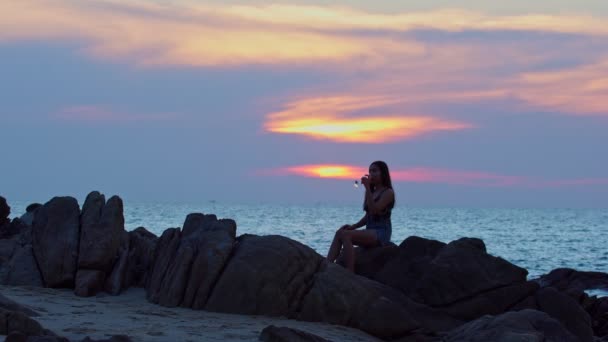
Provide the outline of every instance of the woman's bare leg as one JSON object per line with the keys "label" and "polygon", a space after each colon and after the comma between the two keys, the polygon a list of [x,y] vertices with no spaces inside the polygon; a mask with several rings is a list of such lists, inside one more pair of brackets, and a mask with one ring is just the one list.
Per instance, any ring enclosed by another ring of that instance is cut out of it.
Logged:
{"label": "woman's bare leg", "polygon": [[341,236],[342,234],[342,230],[337,230],[339,231],[336,231],[335,235],[327,255],[327,260],[332,263],[336,260],[339,255],[340,250],[342,246]]}
{"label": "woman's bare leg", "polygon": [[355,258],[353,244],[365,247],[372,247],[378,245],[378,241],[377,236],[375,231],[364,230],[366,231],[350,231],[342,235],[342,244],[344,252],[345,261],[347,269],[354,273],[355,263]]}

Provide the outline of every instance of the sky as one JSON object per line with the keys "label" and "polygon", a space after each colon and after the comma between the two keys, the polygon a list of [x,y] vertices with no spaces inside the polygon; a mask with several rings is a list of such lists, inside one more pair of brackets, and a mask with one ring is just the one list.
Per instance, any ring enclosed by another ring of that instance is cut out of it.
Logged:
{"label": "sky", "polygon": [[604,0],[552,0],[493,2],[478,0],[454,1],[270,1],[0,0],[0,194],[9,200],[42,202],[62,194],[82,199],[93,189],[131,201],[174,202],[361,203],[364,190],[352,187],[375,159],[388,162],[399,206],[437,207],[608,208],[608,3]]}

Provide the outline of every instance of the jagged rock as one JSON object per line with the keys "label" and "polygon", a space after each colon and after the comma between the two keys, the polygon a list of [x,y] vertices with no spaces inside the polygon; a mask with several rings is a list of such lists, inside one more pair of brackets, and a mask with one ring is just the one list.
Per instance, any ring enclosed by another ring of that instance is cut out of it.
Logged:
{"label": "jagged rock", "polygon": [[166,306],[181,306],[199,309],[203,307],[207,301],[211,290],[230,255],[232,250],[236,233],[236,223],[232,220],[218,220],[214,215],[190,214],[186,219],[183,230],[175,229],[167,229],[158,241],[155,251],[154,264],[147,290],[148,300]]}
{"label": "jagged rock", "polygon": [[271,325],[263,329],[259,337],[259,341],[270,342],[330,342],[330,340],[325,339],[316,335],[300,330],[286,327],[278,327]]}
{"label": "jagged rock", "polygon": [[129,238],[129,253],[125,285],[127,288],[131,286],[144,287],[151,271],[154,252],[158,238],[158,237],[144,228],[142,226],[132,231],[128,232]]}
{"label": "jagged rock", "polygon": [[447,342],[484,342],[488,341],[499,342],[523,341],[538,342],[577,342],[579,340],[567,330],[556,320],[552,318],[545,313],[529,309],[517,312],[508,312],[498,316],[490,316],[488,315],[466,324],[452,331],[441,340]]}
{"label": "jagged rock", "polygon": [[55,197],[43,206],[36,210],[33,226],[33,251],[41,272],[44,284],[48,287],[64,287],[73,288],[77,266],[80,220],[80,213],[78,202],[73,197]]}
{"label": "jagged rock", "polygon": [[103,289],[105,275],[102,271],[96,270],[90,270],[80,269],[77,271],[74,292],[77,296],[86,297],[93,296]]}

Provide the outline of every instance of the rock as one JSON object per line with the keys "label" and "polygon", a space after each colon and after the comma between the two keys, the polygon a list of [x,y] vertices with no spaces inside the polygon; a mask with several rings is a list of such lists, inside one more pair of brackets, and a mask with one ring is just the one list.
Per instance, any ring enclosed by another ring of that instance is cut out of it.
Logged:
{"label": "rock", "polygon": [[107,279],[105,285],[105,291],[110,294],[114,295],[118,295],[121,291],[127,287],[126,284],[129,250],[129,235],[124,231],[120,233],[121,237],[121,244],[119,252],[119,256],[110,275]]}
{"label": "rock", "polygon": [[25,224],[29,226],[32,226],[35,215],[35,211],[40,207],[42,206],[42,204],[36,203],[32,203],[26,207],[26,213],[23,214],[20,218],[21,221]]}
{"label": "rock", "polygon": [[36,321],[29,317],[25,314],[20,312],[6,310],[0,308],[0,335],[7,335],[14,331],[20,332],[28,336],[41,336],[46,334],[45,329]]}
{"label": "rock", "polygon": [[84,203],[81,218],[80,251],[78,261],[78,268],[100,270],[109,275],[118,256],[118,252],[121,242],[121,235],[124,230],[123,204],[121,199],[117,196],[111,197],[106,204],[104,195],[97,192],[91,192]]}
{"label": "rock", "polygon": [[[448,244],[416,237],[410,237],[401,244],[397,253],[392,250],[385,252],[393,257],[389,260],[385,260],[377,272],[371,274],[371,278],[399,290],[416,301],[436,307],[444,307],[502,287],[524,284],[526,280],[527,271],[510,263],[503,259],[487,254],[483,243],[480,239],[463,238],[452,242]],[[365,263],[363,254],[360,262]],[[366,269],[374,269],[371,265]]]}
{"label": "rock", "polygon": [[33,310],[18,303],[0,294],[0,309],[3,309],[7,311],[13,311],[22,313],[28,316],[33,317],[38,316],[38,313],[37,313]]}
{"label": "rock", "polygon": [[587,272],[577,271],[573,269],[565,268],[560,268],[554,270],[547,274],[535,280],[540,284],[541,287],[553,287],[560,291],[567,292],[572,292],[576,291],[581,292],[590,289],[601,289],[608,290],[608,273],[596,272]]}
{"label": "rock", "polygon": [[473,320],[485,315],[497,315],[510,310],[515,305],[536,292],[539,288],[537,283],[531,281],[498,288],[473,296],[475,297],[465,299],[441,308],[440,310],[454,317],[467,321]]}
{"label": "rock", "polygon": [[525,310],[517,312],[508,312],[498,316],[484,316],[474,321],[468,323],[452,331],[441,340],[447,342],[460,342],[464,341],[471,342],[484,342],[488,341],[499,342],[523,341],[536,342],[575,342],[580,341],[566,329],[556,320],[550,317],[545,313],[533,310]]}
{"label": "rock", "polygon": [[591,320],[589,316],[579,304],[567,295],[561,293],[552,287],[539,290],[536,295],[536,299],[539,309],[557,320],[567,329],[582,342],[593,342],[593,331],[591,325]]}
{"label": "rock", "polygon": [[169,267],[173,260],[181,239],[181,232],[179,228],[171,228],[164,231],[158,241],[154,254],[152,271],[150,275],[149,282],[146,287],[146,295],[148,300],[154,303],[158,303],[161,295],[162,283]]}
{"label": "rock", "polygon": [[210,294],[210,290],[216,282],[219,275],[230,255],[233,247],[236,233],[236,223],[231,220],[218,220],[214,215],[190,214],[186,219],[183,230],[171,229],[165,231],[159,240],[155,252],[154,265],[147,291],[149,300],[164,306],[181,306],[199,309],[203,308]]}
{"label": "rock", "polygon": [[4,239],[0,240],[0,284],[15,286],[43,286],[42,277],[36,261],[34,255],[32,244],[32,229],[27,226],[20,230],[19,234],[14,236],[9,239]]}
{"label": "rock", "polygon": [[216,284],[204,309],[211,311],[253,315],[257,314],[275,316],[287,315],[299,310],[303,296],[308,292],[312,285],[313,276],[321,265],[323,258],[312,249],[300,243],[282,236],[265,236],[243,235],[238,238],[233,254]]}
{"label": "rock", "polygon": [[151,271],[154,252],[158,238],[158,237],[144,228],[142,226],[132,231],[128,232],[129,240],[129,253],[125,284],[126,288],[133,286],[140,287],[144,287],[147,282],[147,279]]}
{"label": "rock", "polygon": [[0,227],[10,222],[9,217],[11,210],[10,212],[11,209],[6,200],[4,197],[0,196]]}
{"label": "rock", "polygon": [[80,269],[77,271],[74,292],[77,296],[86,297],[93,296],[102,290],[103,288],[105,276],[104,272],[97,270],[90,270]]}
{"label": "rock", "polygon": [[80,220],[80,213],[78,202],[73,197],[55,197],[43,206],[36,210],[33,226],[33,251],[41,272],[45,287],[64,287],[73,288],[77,266]]}
{"label": "rock", "polygon": [[362,330],[372,335],[385,339],[392,339],[406,335],[422,328],[429,331],[444,331],[449,330],[463,323],[427,306],[412,301],[399,292],[387,286],[352,273],[338,265],[323,263],[322,267],[314,277],[314,283],[302,301],[301,308],[294,318],[310,321],[318,321],[349,326]]}
{"label": "rock", "polygon": [[29,226],[22,221],[21,219],[17,218],[10,222],[2,226],[0,226],[0,239],[7,239],[17,235],[28,228]]}
{"label": "rock", "polygon": [[331,341],[315,335],[296,329],[285,327],[278,327],[271,325],[263,329],[259,337],[259,341],[270,342],[329,342]]}

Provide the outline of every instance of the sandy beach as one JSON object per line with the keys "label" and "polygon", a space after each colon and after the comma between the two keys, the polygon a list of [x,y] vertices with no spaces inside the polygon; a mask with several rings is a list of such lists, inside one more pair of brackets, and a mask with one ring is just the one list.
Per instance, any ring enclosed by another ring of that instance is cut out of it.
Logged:
{"label": "sandy beach", "polygon": [[75,296],[71,290],[30,287],[20,287],[0,286],[0,292],[7,297],[38,312],[40,316],[34,318],[44,327],[72,340],[79,340],[87,336],[96,339],[106,338],[112,335],[124,334],[136,341],[257,341],[261,331],[269,325],[289,327],[305,331],[333,341],[380,341],[361,331],[347,327],[320,323],[303,322],[273,317],[225,314],[180,308],[167,308],[150,303],[145,298],[145,290],[140,288],[132,288],[117,296],[102,294],[93,297],[85,298]]}

